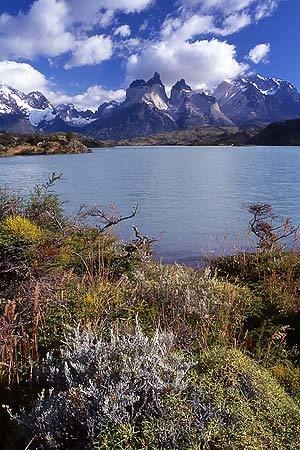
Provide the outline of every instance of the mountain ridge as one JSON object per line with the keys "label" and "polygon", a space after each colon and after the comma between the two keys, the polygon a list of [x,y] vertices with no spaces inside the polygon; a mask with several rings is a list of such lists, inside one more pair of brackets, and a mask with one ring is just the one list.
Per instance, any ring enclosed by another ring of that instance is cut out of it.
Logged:
{"label": "mountain ridge", "polygon": [[254,127],[265,126],[269,123],[300,118],[300,94],[294,85],[288,81],[257,75],[252,75],[231,80],[225,80],[209,93],[192,89],[183,78],[173,84],[169,97],[158,71],[148,80],[138,79],[131,82],[126,92],[126,99],[120,103],[114,101],[102,103],[96,111],[87,110],[83,111],[71,103],[54,106],[43,94],[37,91],[26,94],[16,89],[0,84],[0,130],[14,133],[57,132],[79,132],[98,139],[111,140],[133,139],[137,137],[198,127]]}

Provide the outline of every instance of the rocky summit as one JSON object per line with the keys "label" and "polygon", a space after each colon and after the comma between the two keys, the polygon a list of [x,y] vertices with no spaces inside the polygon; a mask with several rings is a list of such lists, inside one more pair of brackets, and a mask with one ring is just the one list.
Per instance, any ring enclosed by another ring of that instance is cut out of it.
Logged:
{"label": "rocky summit", "polygon": [[159,73],[155,72],[149,80],[139,79],[133,81],[128,87],[125,100],[120,103],[114,101],[102,103],[96,111],[87,110],[81,111],[72,104],[52,105],[42,93],[38,92],[25,93],[4,85],[0,86],[0,130],[18,133],[76,131],[99,139],[110,140],[128,139],[170,131],[209,126],[224,127],[237,126],[242,127],[267,125],[272,122],[300,118],[300,95],[295,86],[288,81],[256,75],[224,81],[212,91],[194,90],[183,78],[175,83],[169,97]]}

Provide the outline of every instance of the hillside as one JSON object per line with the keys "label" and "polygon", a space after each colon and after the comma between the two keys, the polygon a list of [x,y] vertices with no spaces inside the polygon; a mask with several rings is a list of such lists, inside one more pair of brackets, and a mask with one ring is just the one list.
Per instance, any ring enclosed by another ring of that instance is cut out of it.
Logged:
{"label": "hillside", "polygon": [[272,123],[262,130],[248,142],[255,145],[267,145],[274,146],[272,145],[293,146],[300,146],[300,119],[295,119],[282,122]]}
{"label": "hillside", "polygon": [[263,128],[249,128],[227,127],[209,127],[195,128],[148,136],[118,142],[117,145],[124,146],[155,146],[159,145],[174,146],[231,146],[256,145],[263,146],[300,146],[300,119],[294,119],[281,122],[275,122]]}
{"label": "hillside", "polygon": [[0,133],[0,156],[29,155],[58,154],[72,154],[89,153],[91,147],[106,147],[110,145],[108,142],[103,143],[103,142],[74,133],[61,133],[46,135],[37,134],[27,135],[18,135],[6,133]]}
{"label": "hillside", "polygon": [[126,140],[118,142],[117,145],[124,146],[154,146],[158,145],[173,146],[227,146],[234,145],[236,146],[243,145],[257,133],[258,129],[247,129],[243,130],[233,126],[231,127],[209,127],[195,128],[165,133],[137,138],[130,140]]}

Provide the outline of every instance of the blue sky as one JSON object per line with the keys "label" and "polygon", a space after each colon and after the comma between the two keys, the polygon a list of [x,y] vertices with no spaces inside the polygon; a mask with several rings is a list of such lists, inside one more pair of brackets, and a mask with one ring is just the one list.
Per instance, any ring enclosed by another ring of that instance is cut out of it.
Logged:
{"label": "blue sky", "polygon": [[300,43],[299,19],[300,15],[300,0],[34,0],[2,0],[0,7],[0,81],[24,91],[39,90],[45,93],[53,103],[74,102],[78,107],[95,109],[101,102],[112,99],[121,100],[128,82],[133,79],[150,77],[154,71],[159,71],[164,82],[169,87],[182,77],[194,88],[210,90],[222,80],[253,72],[290,80],[300,89],[300,60],[298,56]]}

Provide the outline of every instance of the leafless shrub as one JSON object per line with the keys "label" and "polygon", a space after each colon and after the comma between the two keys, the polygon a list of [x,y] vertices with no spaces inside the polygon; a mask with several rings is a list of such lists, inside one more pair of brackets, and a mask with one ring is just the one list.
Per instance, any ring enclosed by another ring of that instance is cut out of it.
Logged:
{"label": "leafless shrub", "polygon": [[250,229],[259,240],[258,245],[262,250],[273,250],[278,246],[280,241],[282,241],[291,236],[296,236],[299,227],[294,226],[291,218],[279,219],[275,213],[271,205],[262,203],[252,204],[249,207],[249,211],[253,216],[249,224],[250,225]]}

